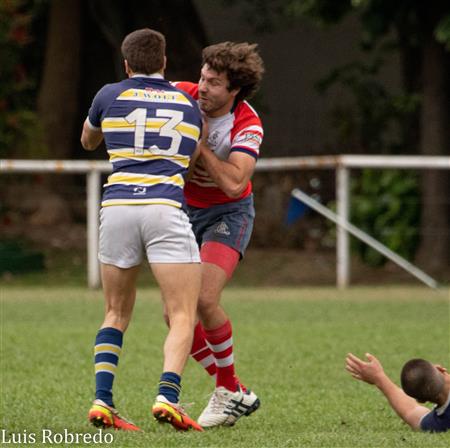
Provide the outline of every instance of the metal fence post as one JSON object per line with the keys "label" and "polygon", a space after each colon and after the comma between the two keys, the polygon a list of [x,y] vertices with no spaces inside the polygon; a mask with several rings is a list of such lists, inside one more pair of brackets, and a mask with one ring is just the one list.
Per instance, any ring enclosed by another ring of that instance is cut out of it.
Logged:
{"label": "metal fence post", "polygon": [[[350,280],[350,264],[349,235],[347,230],[342,226],[338,225],[336,229],[337,240],[336,245],[336,265],[337,287],[341,289],[348,287]],[[349,168],[340,164],[336,170],[336,200],[337,214],[340,220],[346,222],[349,218]]]}
{"label": "metal fence post", "polygon": [[100,285],[100,275],[99,264],[97,256],[98,252],[99,238],[98,234],[99,228],[100,193],[100,172],[94,169],[89,171],[87,174],[87,266],[88,284],[89,288],[98,288]]}

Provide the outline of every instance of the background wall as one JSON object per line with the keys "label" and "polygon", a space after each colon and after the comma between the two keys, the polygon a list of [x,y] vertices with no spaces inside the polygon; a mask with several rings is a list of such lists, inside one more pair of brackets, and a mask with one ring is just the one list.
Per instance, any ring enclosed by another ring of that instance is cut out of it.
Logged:
{"label": "background wall", "polygon": [[[333,103],[342,101],[346,95],[341,89],[335,88],[326,96],[320,95],[314,87],[315,83],[328,74],[331,68],[365,57],[359,49],[361,29],[356,17],[352,16],[336,26],[320,29],[304,20],[290,28],[263,34],[255,32],[243,16],[242,8],[231,6],[225,7],[222,2],[206,0],[193,0],[201,17],[209,42],[214,43],[227,40],[257,42],[266,67],[266,72],[260,93],[252,102],[263,120],[265,128],[265,135],[262,156],[278,156],[320,154],[345,152],[345,148],[336,148],[334,132],[331,128],[329,112]],[[400,73],[398,56],[393,56],[382,72],[382,79],[389,87],[396,88],[400,86]]]}

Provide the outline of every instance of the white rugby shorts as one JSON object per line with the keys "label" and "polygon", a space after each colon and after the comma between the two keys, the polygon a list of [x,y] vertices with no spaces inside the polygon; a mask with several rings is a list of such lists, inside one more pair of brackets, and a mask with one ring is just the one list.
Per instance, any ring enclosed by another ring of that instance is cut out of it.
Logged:
{"label": "white rugby shorts", "polygon": [[199,249],[188,218],[184,210],[168,205],[153,204],[149,205],[124,205],[103,207],[100,212],[100,226],[99,259],[101,263],[113,265],[122,268],[129,268],[141,264],[145,252],[149,263],[200,263]]}

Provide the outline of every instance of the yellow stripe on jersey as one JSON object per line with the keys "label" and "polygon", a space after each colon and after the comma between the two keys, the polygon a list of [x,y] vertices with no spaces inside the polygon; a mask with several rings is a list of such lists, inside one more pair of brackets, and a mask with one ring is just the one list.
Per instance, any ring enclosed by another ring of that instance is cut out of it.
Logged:
{"label": "yellow stripe on jersey", "polygon": [[106,200],[101,203],[102,207],[114,206],[119,205],[167,205],[172,206],[177,208],[181,208],[181,203],[177,201],[169,200],[171,199],[159,198],[137,199],[133,199],[114,199]]}
{"label": "yellow stripe on jersey", "polygon": [[152,153],[151,149],[147,150],[144,150],[143,154],[134,154],[134,148],[124,148],[122,149],[112,150],[108,150],[109,158],[112,163],[130,159],[135,160],[143,161],[147,159],[150,160],[159,160],[157,159],[167,160],[185,168],[188,168],[190,162],[190,158],[191,157],[179,154],[171,155],[157,155]]}
{"label": "yellow stripe on jersey", "polygon": [[197,141],[199,139],[200,135],[200,129],[196,126],[194,126],[184,122],[181,123],[174,127],[174,129],[181,133],[185,137],[193,139]]}
{"label": "yellow stripe on jersey", "polygon": [[[133,131],[136,125],[135,122],[130,123],[123,117],[106,117],[102,122],[102,132],[108,132]],[[169,118],[152,118],[146,120],[146,131],[154,132],[158,132],[163,125],[168,122]]]}
{"label": "yellow stripe on jersey", "polygon": [[128,184],[144,186],[150,186],[160,184],[168,184],[177,186],[183,189],[184,185],[184,180],[183,176],[179,174],[172,176],[168,176],[148,175],[132,173],[117,172],[113,174],[108,177],[108,182],[103,186],[105,187],[116,184]]}
{"label": "yellow stripe on jersey", "polygon": [[[107,117],[102,121],[101,126],[102,132],[133,132],[136,126],[134,122],[130,123],[121,117],[117,118]],[[182,122],[173,128],[183,136],[197,141],[200,135],[200,131],[199,127],[183,122]],[[160,132],[160,130],[169,120],[169,118],[164,118],[160,119],[156,118],[146,119],[146,125],[145,130],[148,132]]]}
{"label": "yellow stripe on jersey", "polygon": [[120,100],[134,101],[179,104],[188,105],[192,107],[192,105],[188,98],[180,92],[174,91],[145,90],[141,89],[128,89],[120,94],[117,99]]}

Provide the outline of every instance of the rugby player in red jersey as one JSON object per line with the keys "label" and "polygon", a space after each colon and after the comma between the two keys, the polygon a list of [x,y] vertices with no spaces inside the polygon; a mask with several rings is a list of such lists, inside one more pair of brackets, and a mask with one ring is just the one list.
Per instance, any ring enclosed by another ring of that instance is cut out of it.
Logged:
{"label": "rugby player in red jersey", "polygon": [[256,112],[246,101],[259,89],[264,70],[263,61],[258,53],[256,44],[224,42],[203,49],[201,75],[198,84],[186,82],[174,83],[178,88],[188,93],[197,100],[204,117],[205,126],[202,140],[199,145],[200,155],[190,180],[185,187],[185,194],[190,220],[199,245],[202,263],[202,283],[198,306],[199,322],[196,327],[191,355],[212,375],[216,375],[216,387],[207,406],[197,420],[203,427],[232,426],[242,415],[249,415],[259,407],[260,402],[255,393],[247,389],[240,383],[235,374],[232,331],[230,320],[220,303],[222,291],[232,276],[249,243],[255,216],[251,181],[263,136],[262,124]]}

